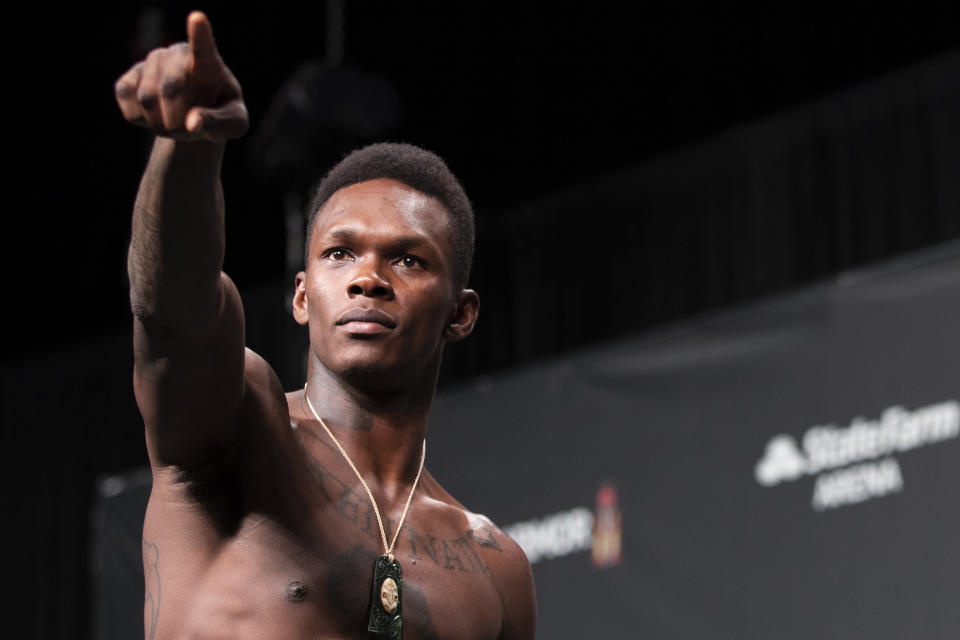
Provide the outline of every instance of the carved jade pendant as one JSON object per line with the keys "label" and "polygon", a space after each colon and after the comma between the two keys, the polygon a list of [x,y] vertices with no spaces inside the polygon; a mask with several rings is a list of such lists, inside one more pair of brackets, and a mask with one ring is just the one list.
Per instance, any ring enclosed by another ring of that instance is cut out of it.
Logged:
{"label": "carved jade pendant", "polygon": [[377,639],[402,640],[402,622],[401,618],[402,598],[402,581],[400,565],[392,556],[382,555],[375,560],[373,588],[368,626],[368,630]]}

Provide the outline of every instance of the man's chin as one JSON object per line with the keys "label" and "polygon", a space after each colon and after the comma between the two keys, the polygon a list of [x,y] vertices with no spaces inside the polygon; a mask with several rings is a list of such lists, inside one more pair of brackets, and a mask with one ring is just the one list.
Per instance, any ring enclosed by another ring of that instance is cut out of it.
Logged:
{"label": "man's chin", "polygon": [[336,373],[344,380],[356,387],[367,390],[375,391],[399,391],[409,384],[410,379],[396,368],[380,359],[369,360],[365,359],[358,359],[342,363]]}
{"label": "man's chin", "polygon": [[341,346],[336,353],[334,358],[321,358],[320,360],[329,372],[343,381],[361,390],[373,392],[401,392],[415,389],[426,383],[435,384],[442,350],[438,350],[428,358],[411,358],[411,354],[386,347],[390,345],[371,341],[353,341],[345,347]]}
{"label": "man's chin", "polygon": [[336,373],[346,382],[357,389],[371,393],[401,393],[414,390],[426,383],[435,384],[436,375],[430,376],[429,371],[430,367],[421,367],[401,366],[381,360],[375,361],[354,361],[343,363]]}

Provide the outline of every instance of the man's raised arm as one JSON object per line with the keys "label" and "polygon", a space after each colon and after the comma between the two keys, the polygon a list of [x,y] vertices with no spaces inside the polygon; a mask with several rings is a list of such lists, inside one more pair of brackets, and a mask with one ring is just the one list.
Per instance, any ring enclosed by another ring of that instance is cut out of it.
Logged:
{"label": "man's raised arm", "polygon": [[128,264],[134,320],[135,392],[147,429],[148,450],[154,465],[193,463],[207,449],[220,447],[231,440],[243,388],[244,346],[242,306],[234,285],[221,271],[224,252],[223,195],[219,176],[225,141],[244,134],[249,123],[239,84],[218,54],[209,20],[201,12],[191,13],[187,20],[188,42],[153,51],[116,82],[116,99],[127,121],[150,129],[158,134],[135,202]]}

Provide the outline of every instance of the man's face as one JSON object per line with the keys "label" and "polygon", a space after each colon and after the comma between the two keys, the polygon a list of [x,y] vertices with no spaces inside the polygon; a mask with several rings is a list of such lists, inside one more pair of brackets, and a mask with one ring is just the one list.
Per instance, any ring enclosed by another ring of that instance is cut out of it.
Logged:
{"label": "man's face", "polygon": [[439,201],[394,180],[378,179],[347,186],[333,194],[317,215],[306,259],[306,271],[298,276],[293,312],[298,322],[309,325],[311,348],[320,363],[333,373],[382,388],[404,388],[439,364],[444,342],[465,337],[472,329],[477,310],[476,293],[458,289],[454,283],[455,262],[450,216]]}

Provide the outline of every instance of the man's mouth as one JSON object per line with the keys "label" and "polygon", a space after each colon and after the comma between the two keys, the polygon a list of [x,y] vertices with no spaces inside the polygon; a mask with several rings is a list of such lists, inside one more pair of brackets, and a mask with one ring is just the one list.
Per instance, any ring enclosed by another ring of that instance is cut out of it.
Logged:
{"label": "man's mouth", "polygon": [[397,323],[390,315],[382,311],[375,309],[354,309],[346,312],[337,320],[336,325],[346,327],[351,333],[370,334],[379,333],[396,328]]}

